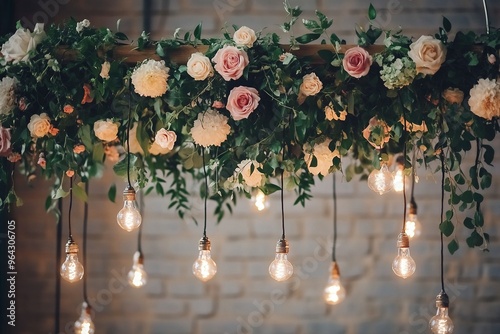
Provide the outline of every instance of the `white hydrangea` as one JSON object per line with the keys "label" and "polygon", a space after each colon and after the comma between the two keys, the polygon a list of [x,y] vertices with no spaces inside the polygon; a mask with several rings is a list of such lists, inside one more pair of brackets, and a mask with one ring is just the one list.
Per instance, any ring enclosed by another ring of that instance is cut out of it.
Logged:
{"label": "white hydrangea", "polygon": [[76,27],[76,31],[80,33],[84,28],[88,28],[90,25],[90,21],[87,19],[85,19],[77,23]]}
{"label": "white hydrangea", "polygon": [[[311,149],[309,145],[304,145],[305,160],[307,164],[309,172],[315,175],[321,174],[324,176],[328,175],[330,167],[333,165],[333,157],[340,157],[339,151],[336,149],[332,152],[329,147],[332,139],[326,138],[323,142],[315,144]],[[311,165],[313,159],[313,155],[316,159],[317,165],[313,167]]]}
{"label": "white hydrangea", "polygon": [[256,161],[248,159],[242,161],[238,164],[234,174],[241,174],[246,185],[253,187],[257,187],[261,186],[264,176],[264,174],[257,169],[262,166]]}
{"label": "white hydrangea", "polygon": [[[397,58],[392,62],[393,59],[386,59],[390,63],[382,65],[382,69],[380,72],[381,78],[384,82],[385,86],[390,89],[398,89],[406,86],[412,83],[417,73],[416,72],[415,63],[408,57],[401,58]],[[388,57],[394,58],[392,55]]]}
{"label": "white hydrangea", "polygon": [[161,96],[167,91],[168,87],[167,81],[169,76],[169,68],[165,66],[165,61],[147,60],[134,70],[131,77],[135,92],[142,96],[155,98]]}
{"label": "white hydrangea", "polygon": [[9,114],[14,107],[15,103],[15,89],[18,82],[17,79],[9,77],[4,77],[0,82],[0,114]]}
{"label": "white hydrangea", "polygon": [[204,113],[199,113],[190,132],[195,143],[203,147],[214,146],[220,146],[227,138],[231,130],[231,128],[228,123],[228,118],[214,109],[209,109]]}
{"label": "white hydrangea", "polygon": [[490,121],[495,117],[500,117],[500,84],[494,79],[479,79],[478,83],[471,88],[470,93],[470,98],[468,103],[472,112],[478,116]]}

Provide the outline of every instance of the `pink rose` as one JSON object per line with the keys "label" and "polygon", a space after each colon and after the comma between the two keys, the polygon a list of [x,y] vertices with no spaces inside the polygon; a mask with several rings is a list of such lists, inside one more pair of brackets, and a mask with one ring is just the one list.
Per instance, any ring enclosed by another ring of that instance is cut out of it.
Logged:
{"label": "pink rose", "polygon": [[239,79],[243,74],[244,69],[249,63],[248,54],[243,50],[241,50],[233,46],[226,46],[218,50],[216,54],[212,60],[216,65],[214,67],[215,69],[226,81]]}
{"label": "pink rose", "polygon": [[21,156],[20,154],[16,152],[12,152],[7,158],[7,160],[11,162],[11,163],[15,163],[20,160],[21,160]]}
{"label": "pink rose", "polygon": [[73,147],[73,151],[75,154],[79,154],[85,152],[86,150],[85,146],[82,144],[78,144]]}
{"label": "pink rose", "polygon": [[214,101],[212,105],[213,109],[214,108],[220,109],[225,107],[224,103],[221,101]]}
{"label": "pink rose", "polygon": [[7,157],[10,155],[11,151],[11,138],[10,129],[0,127],[0,157]]}
{"label": "pink rose", "polygon": [[154,142],[162,148],[170,150],[172,150],[177,139],[177,135],[174,131],[170,131],[163,128],[156,133]]}
{"label": "pink rose", "polygon": [[370,67],[372,63],[372,58],[367,51],[360,47],[356,46],[346,51],[343,61],[343,66],[346,72],[350,75],[356,78],[362,77],[368,74]]}
{"label": "pink rose", "polygon": [[86,83],[83,85],[84,95],[82,99],[81,104],[89,103],[93,102],[93,98],[91,88],[92,87],[88,84]]}
{"label": "pink rose", "polygon": [[46,167],[46,162],[45,155],[44,153],[40,153],[39,156],[39,160],[38,158],[37,164],[41,166],[44,170]]}
{"label": "pink rose", "polygon": [[259,103],[260,98],[256,89],[251,87],[239,86],[232,89],[228,97],[228,100],[226,108],[230,111],[232,118],[237,121],[248,118],[251,113],[256,109]]}
{"label": "pink rose", "polygon": [[25,111],[27,108],[27,101],[25,97],[21,97],[18,102],[18,106],[21,111]]}

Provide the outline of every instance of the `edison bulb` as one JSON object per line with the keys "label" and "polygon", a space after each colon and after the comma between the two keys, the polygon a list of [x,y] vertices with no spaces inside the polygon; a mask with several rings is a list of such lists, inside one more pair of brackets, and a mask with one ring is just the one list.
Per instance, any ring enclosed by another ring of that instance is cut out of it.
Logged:
{"label": "edison bulb", "polygon": [[409,213],[406,220],[405,225],[405,231],[409,238],[411,239],[415,237],[419,237],[421,233],[421,225],[418,219],[416,214]]}
{"label": "edison bulb", "polygon": [[448,334],[453,333],[454,325],[451,319],[448,314],[448,307],[438,307],[436,315],[432,317],[429,323],[432,333],[437,334]]}
{"label": "edison bulb", "polygon": [[394,191],[398,192],[402,192],[404,188],[404,174],[403,169],[398,167],[398,168],[394,173],[393,187]]}
{"label": "edison bulb", "polygon": [[144,269],[144,260],[143,256],[141,252],[137,251],[134,255],[132,268],[128,274],[128,281],[131,286],[138,288],[144,286],[147,282],[148,275]]}
{"label": "edison bulb", "polygon": [[199,243],[199,256],[193,264],[192,269],[195,276],[203,282],[207,281],[214,277],[217,271],[217,267],[216,264],[211,257],[211,251],[210,253],[211,245],[210,241],[207,237],[203,237]]}
{"label": "edison bulb", "polygon": [[77,282],[77,281],[81,280],[84,274],[84,270],[83,265],[79,262],[78,257],[78,247],[77,245],[70,236],[66,244],[66,258],[64,262],[61,266],[60,273],[62,278],[71,283]]}
{"label": "edison bulb", "polygon": [[331,305],[335,305],[341,303],[345,299],[346,293],[345,289],[340,281],[340,276],[338,266],[334,261],[331,266],[330,274],[328,282],[323,294],[325,302]]}
{"label": "edison bulb", "polygon": [[142,222],[142,218],[137,206],[135,198],[136,193],[133,187],[127,186],[123,193],[124,205],[122,209],[118,213],[117,218],[117,222],[121,228],[129,232],[134,230],[140,226]]}
{"label": "edison bulb", "polygon": [[394,178],[392,174],[388,169],[387,165],[384,162],[381,166],[380,170],[373,170],[370,174],[368,178],[368,185],[370,189],[380,194],[381,195],[388,192],[392,190],[394,185]]}
{"label": "edison bulb", "polygon": [[259,212],[267,209],[271,206],[270,205],[268,198],[261,189],[257,189],[254,193],[251,198],[251,203],[252,201],[253,205]]}
{"label": "edison bulb", "polygon": [[269,267],[269,273],[272,278],[279,282],[284,281],[291,277],[293,273],[293,268],[292,264],[288,261],[287,256],[288,251],[289,253],[289,246],[288,242],[284,239],[280,239],[276,246],[276,251],[275,258],[272,262]]}
{"label": "edison bulb", "polygon": [[409,243],[409,239],[408,235],[404,232],[399,234],[397,242],[398,254],[394,260],[392,264],[392,269],[396,275],[405,279],[413,275],[416,269],[416,265],[414,260],[410,255]]}
{"label": "edison bulb", "polygon": [[75,334],[94,334],[95,332],[95,327],[92,321],[91,316],[91,309],[85,301],[82,305],[82,310],[80,318],[75,322],[74,326],[74,330]]}

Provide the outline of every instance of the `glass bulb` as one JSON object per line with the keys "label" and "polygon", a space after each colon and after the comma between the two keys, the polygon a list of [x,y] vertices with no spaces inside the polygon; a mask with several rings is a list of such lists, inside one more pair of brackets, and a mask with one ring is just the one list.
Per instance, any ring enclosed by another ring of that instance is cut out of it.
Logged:
{"label": "glass bulb", "polygon": [[129,271],[128,276],[128,281],[131,286],[138,288],[144,286],[147,282],[148,275],[144,269],[143,260],[144,262],[143,257],[141,253],[137,251],[134,255],[133,265],[131,270]]}
{"label": "glass bulb", "polygon": [[137,206],[135,199],[135,191],[133,187],[128,186],[123,193],[124,205],[122,209],[118,212],[117,217],[117,222],[122,229],[129,232],[134,230],[140,226],[142,222],[142,218]]}
{"label": "glass bulb", "polygon": [[384,163],[382,163],[380,170],[373,170],[370,174],[368,178],[368,185],[370,189],[380,194],[381,195],[388,192],[392,190],[394,185],[394,178],[392,174],[388,169],[387,165]]}
{"label": "glass bulb", "polygon": [[193,273],[197,278],[204,282],[208,281],[216,275],[217,269],[216,263],[212,260],[210,249],[206,250],[200,250],[199,255],[196,261],[194,262],[192,267]]}
{"label": "glass bulb", "polygon": [[411,239],[415,237],[419,237],[421,233],[421,225],[418,219],[416,214],[411,213],[407,215],[407,218],[405,224],[405,231],[409,238]]}
{"label": "glass bulb", "polygon": [[77,281],[81,280],[84,274],[84,270],[83,265],[79,262],[78,257],[78,248],[77,244],[73,241],[71,236],[66,244],[66,258],[64,262],[61,266],[60,273],[62,278],[71,283],[77,282]]}
{"label": "glass bulb", "polygon": [[437,334],[449,334],[453,332],[454,327],[453,323],[451,319],[448,315],[448,307],[438,307],[436,315],[432,317],[429,323],[432,333]]}
{"label": "glass bulb", "polygon": [[331,267],[329,279],[327,285],[324,290],[323,294],[325,302],[331,305],[335,305],[341,303],[345,299],[346,293],[345,289],[340,281],[340,277],[337,264],[334,262]]}
{"label": "glass bulb", "polygon": [[95,332],[95,327],[92,321],[91,316],[91,310],[89,306],[88,306],[86,302],[84,302],[82,306],[82,310],[80,318],[74,323],[74,333],[77,334],[94,334]]}
{"label": "glass bulb", "polygon": [[395,274],[400,277],[405,279],[413,275],[416,269],[416,265],[414,260],[410,255],[410,251],[409,247],[398,247],[398,254],[394,260],[392,264],[392,268]]}
{"label": "glass bulb", "polygon": [[394,191],[398,192],[402,192],[404,188],[404,180],[405,180],[403,171],[402,167],[398,167],[398,168],[395,172],[393,177],[394,179],[393,183],[393,187]]}
{"label": "glass bulb", "polygon": [[259,189],[257,189],[254,193],[251,198],[251,202],[252,202],[254,206],[259,212],[269,208],[270,204],[267,196]]}
{"label": "glass bulb", "polygon": [[292,264],[288,261],[287,257],[287,253],[278,253],[277,251],[274,261],[270,264],[269,268],[269,272],[272,278],[279,282],[284,281],[291,277],[293,273],[293,268]]}

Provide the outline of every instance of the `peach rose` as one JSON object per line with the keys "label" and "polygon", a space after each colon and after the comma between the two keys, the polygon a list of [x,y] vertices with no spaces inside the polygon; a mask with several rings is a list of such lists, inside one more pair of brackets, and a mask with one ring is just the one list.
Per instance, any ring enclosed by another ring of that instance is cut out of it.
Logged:
{"label": "peach rose", "polygon": [[6,157],[10,155],[11,153],[11,138],[10,129],[4,128],[0,126],[0,157]]}
{"label": "peach rose", "polygon": [[187,72],[191,77],[197,81],[201,81],[206,79],[208,77],[212,77],[214,74],[214,70],[210,61],[210,59],[200,52],[196,52],[191,55],[186,65],[187,67]]}
{"label": "peach rose", "polygon": [[110,78],[109,73],[111,64],[107,61],[106,60],[103,64],[102,62],[101,68],[100,77],[106,80]]}
{"label": "peach rose", "polygon": [[66,171],[67,178],[68,177],[70,178],[73,177],[75,173],[74,170],[70,169]]}
{"label": "peach rose", "polygon": [[90,103],[94,100],[93,99],[91,91],[91,87],[89,84],[85,84],[83,85],[84,95],[82,99],[81,104]]}
{"label": "peach rose", "polygon": [[235,80],[239,79],[243,74],[245,68],[249,63],[248,55],[245,51],[233,46],[225,46],[218,50],[216,54],[212,60],[215,64],[215,69],[226,81]]}
{"label": "peach rose", "polygon": [[214,108],[220,109],[225,107],[225,104],[221,101],[214,101],[212,105],[213,109]]}
{"label": "peach rose", "polygon": [[163,128],[156,133],[154,142],[162,148],[170,150],[172,150],[177,139],[177,135],[174,131],[170,131]]}
{"label": "peach rose", "polygon": [[442,96],[445,100],[451,104],[460,104],[463,102],[464,96],[464,92],[457,88],[451,88],[451,87],[443,91]]}
{"label": "peach rose", "polygon": [[243,86],[239,86],[232,89],[228,97],[228,100],[226,108],[230,111],[232,118],[237,121],[248,118],[251,113],[256,109],[259,103],[260,99],[258,92],[255,88]]}
{"label": "peach rose", "polygon": [[415,42],[410,45],[410,50],[407,55],[415,62],[417,74],[418,73],[433,75],[438,71],[446,59],[447,50],[444,46],[441,41],[430,36],[426,36],[422,36]]}
{"label": "peach rose", "polygon": [[73,113],[74,109],[74,107],[68,104],[69,105],[65,105],[63,108],[63,112],[67,114],[69,114]]}
{"label": "peach rose", "polygon": [[15,163],[20,160],[21,160],[21,156],[20,153],[14,152],[12,152],[7,158],[7,160],[11,162],[11,163]]}
{"label": "peach rose", "polygon": [[[389,133],[390,130],[387,124],[383,120],[379,120],[376,116],[371,118],[368,125],[362,132],[363,136],[371,145],[377,149],[381,149],[385,143],[389,142],[390,138]],[[372,138],[372,132],[379,127],[380,137],[376,138]]]}
{"label": "peach rose", "polygon": [[73,151],[75,154],[79,154],[85,152],[86,149],[84,145],[82,144],[78,144],[73,147]]}
{"label": "peach rose", "polygon": [[54,127],[52,125],[49,131],[49,132],[52,136],[56,136],[59,132],[59,129],[58,129]]}
{"label": "peach rose", "polygon": [[323,87],[322,83],[315,73],[312,73],[304,75],[303,80],[303,81],[300,86],[300,93],[306,96],[311,96],[315,95],[320,92]]}
{"label": "peach rose", "polygon": [[117,139],[118,129],[118,124],[113,122],[113,121],[109,119],[107,120],[99,120],[94,123],[94,131],[97,138],[103,141],[109,142],[113,141]]}
{"label": "peach rose", "polygon": [[29,124],[27,126],[30,132],[32,137],[36,138],[40,138],[43,137],[49,133],[52,127],[49,116],[45,113],[43,113],[39,115],[35,114],[31,116]]}
{"label": "peach rose", "polygon": [[46,167],[46,162],[45,155],[42,153],[40,153],[39,158],[37,162],[37,164],[41,166],[41,168],[45,169]]}
{"label": "peach rose", "polygon": [[234,41],[237,46],[245,46],[249,48],[251,48],[257,39],[256,35],[254,30],[245,26],[243,26],[240,28],[234,33],[233,38]]}
{"label": "peach rose", "polygon": [[343,67],[346,72],[353,77],[360,78],[368,74],[372,63],[372,58],[366,50],[358,46],[356,46],[346,51],[343,60]]}

